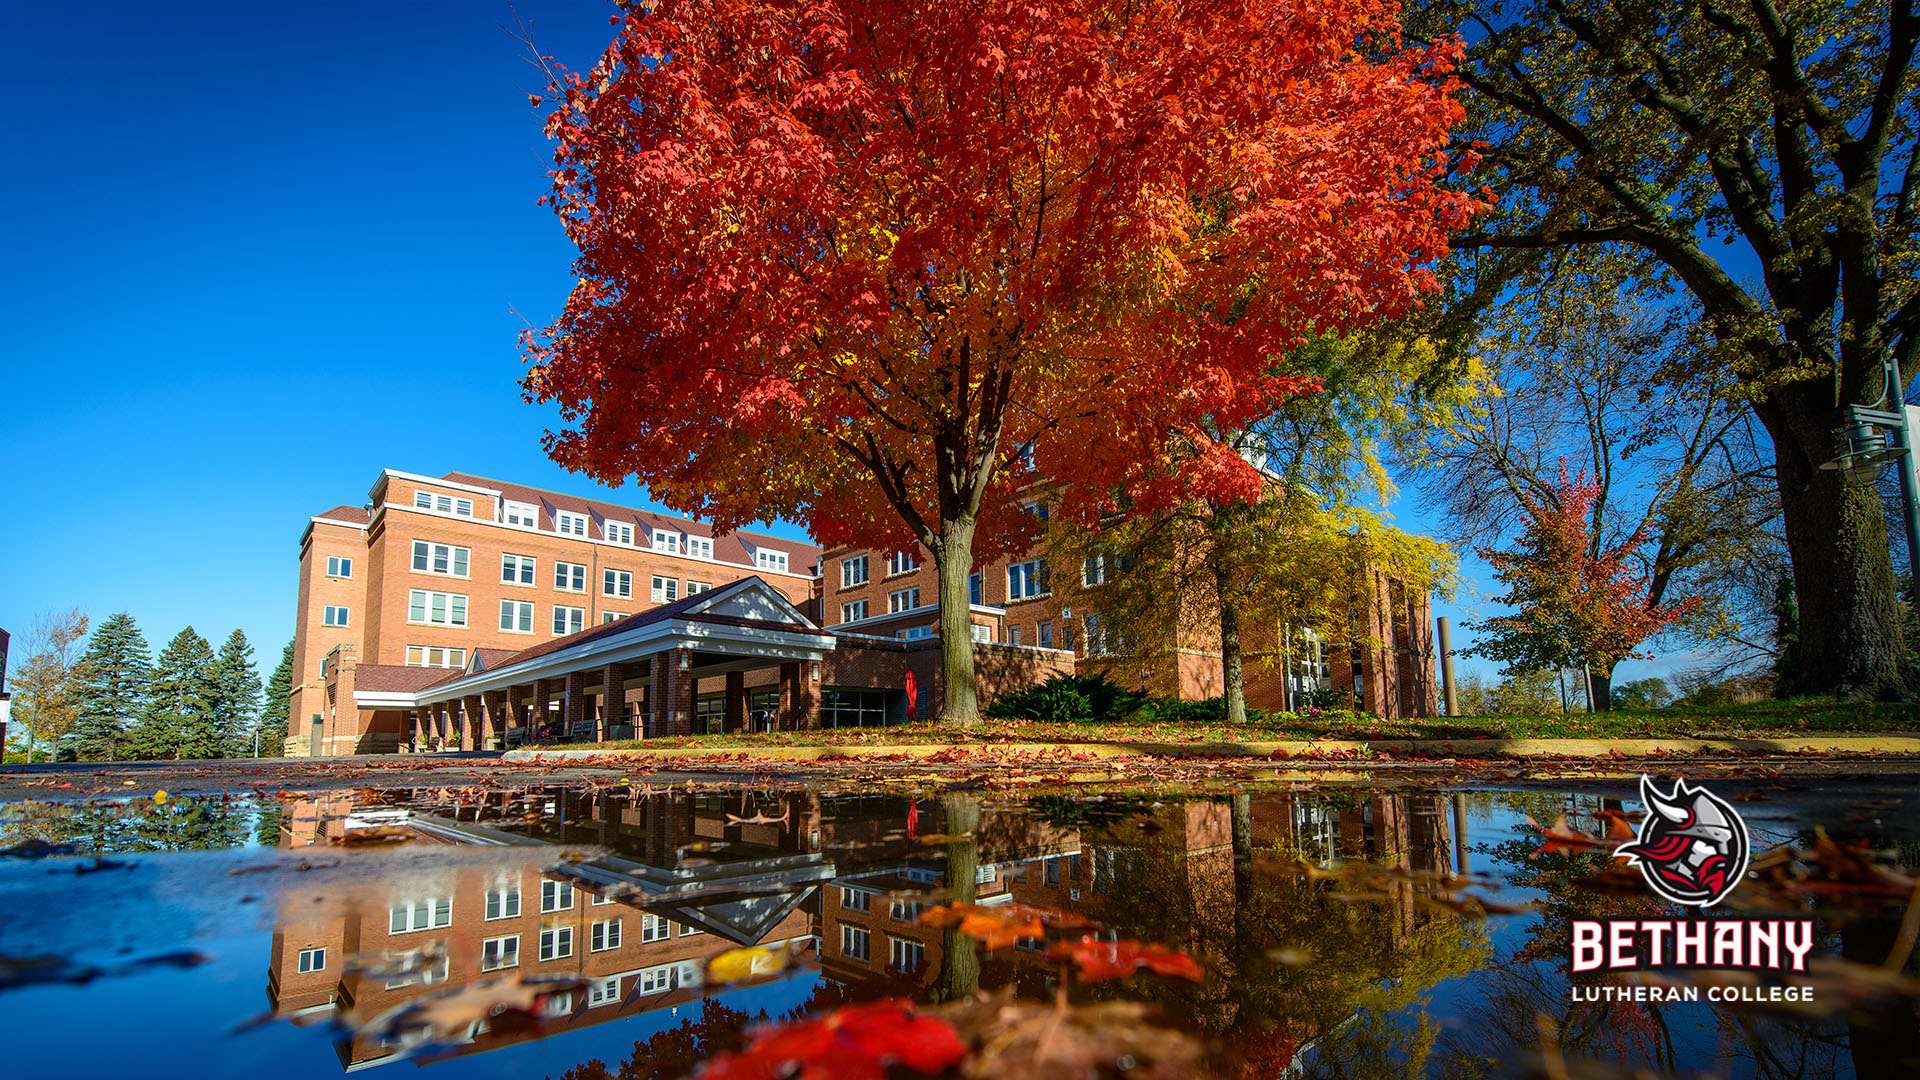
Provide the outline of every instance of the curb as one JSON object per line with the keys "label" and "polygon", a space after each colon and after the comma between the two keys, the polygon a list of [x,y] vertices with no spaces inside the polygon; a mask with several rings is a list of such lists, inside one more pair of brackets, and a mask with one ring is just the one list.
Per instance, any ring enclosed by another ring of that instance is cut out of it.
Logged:
{"label": "curb", "polygon": [[639,761],[663,761],[732,758],[813,761],[870,758],[925,758],[956,751],[967,756],[1084,755],[1094,757],[1157,757],[1180,758],[1227,757],[1353,757],[1378,756],[1627,758],[1717,754],[1798,757],[1813,755],[1882,755],[1920,758],[1920,734],[1773,738],[1565,739],[1481,739],[1311,740],[1232,743],[1101,742],[1037,743],[1030,742],[822,746],[712,747],[510,750],[503,755],[506,762],[563,762],[618,758]]}

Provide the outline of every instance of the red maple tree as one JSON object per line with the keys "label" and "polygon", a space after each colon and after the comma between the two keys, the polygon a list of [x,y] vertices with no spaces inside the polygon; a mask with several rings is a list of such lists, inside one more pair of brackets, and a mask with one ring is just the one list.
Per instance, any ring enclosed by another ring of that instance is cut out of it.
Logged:
{"label": "red maple tree", "polygon": [[557,72],[547,132],[557,143],[552,201],[578,251],[576,286],[558,319],[527,339],[529,400],[558,403],[567,427],[546,436],[551,457],[609,483],[636,476],[667,504],[732,528],[778,515],[799,518],[821,542],[928,551],[938,567],[945,721],[976,719],[968,583],[976,561],[1022,548],[1039,524],[1021,511],[1043,477],[1056,511],[1091,517],[1123,491],[1143,505],[1188,495],[1253,498],[1256,474],[1224,446],[1175,469],[1154,467],[1175,432],[1196,443],[1314,385],[1275,363],[1309,334],[1336,333],[1403,311],[1436,283],[1428,268],[1478,203],[1443,183],[1467,162],[1445,150],[1448,130],[1462,117],[1448,72],[1454,47],[1403,48],[1394,4],[1369,1],[1194,0],[1178,4],[1067,0],[666,0],[620,4],[617,38],[588,73]]}

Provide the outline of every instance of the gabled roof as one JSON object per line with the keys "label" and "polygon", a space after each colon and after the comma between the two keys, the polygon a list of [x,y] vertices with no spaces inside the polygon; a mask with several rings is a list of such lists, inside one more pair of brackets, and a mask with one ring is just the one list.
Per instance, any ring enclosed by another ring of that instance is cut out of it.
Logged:
{"label": "gabled roof", "polygon": [[355,670],[354,690],[374,692],[413,692],[445,680],[457,671],[435,667],[365,664],[357,664]]}
{"label": "gabled roof", "polygon": [[366,508],[362,506],[341,505],[313,516],[338,521],[344,521],[362,525],[367,524],[370,520],[370,514]]}
{"label": "gabled roof", "polygon": [[679,516],[621,506],[604,501],[568,495],[459,472],[447,472],[441,479],[450,482],[498,490],[504,499],[541,506],[541,528],[553,529],[555,510],[586,514],[606,520],[634,523],[637,540],[641,534],[650,537],[654,527],[713,540],[715,560],[753,565],[755,549],[763,547],[788,553],[790,573],[803,573],[818,559],[821,549],[812,543],[741,531],[717,536],[707,523]]}

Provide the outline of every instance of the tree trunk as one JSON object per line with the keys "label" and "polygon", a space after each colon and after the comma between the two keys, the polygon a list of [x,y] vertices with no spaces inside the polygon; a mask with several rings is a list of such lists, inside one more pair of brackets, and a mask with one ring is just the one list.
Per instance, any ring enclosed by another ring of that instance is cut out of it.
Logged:
{"label": "tree trunk", "polygon": [[[978,865],[977,834],[981,805],[975,796],[942,796],[943,827],[949,839],[945,847],[945,885],[948,893],[955,902],[973,903],[977,895],[976,873]],[[942,936],[942,966],[930,989],[930,1000],[942,1001],[969,996],[978,990],[980,967],[979,941],[948,925]]]}
{"label": "tree trunk", "polygon": [[1223,669],[1223,697],[1226,708],[1226,722],[1231,725],[1243,725],[1248,721],[1244,684],[1244,660],[1240,629],[1240,614],[1227,572],[1222,568],[1215,567],[1215,575],[1219,616],[1220,641]]}
{"label": "tree trunk", "polygon": [[1785,533],[1793,567],[1800,628],[1791,665],[1797,674],[1799,692],[1831,693],[1850,698],[1907,697],[1908,646],[1901,621],[1884,512],[1874,485],[1845,483],[1838,472],[1817,468],[1833,454],[1833,432],[1840,422],[1839,410],[1780,404],[1780,396],[1812,397],[1813,392],[1794,385],[1755,407],[1773,438]]}
{"label": "tree trunk", "polygon": [[1588,686],[1589,712],[1611,712],[1611,668],[1600,670],[1590,666],[1585,669]]}
{"label": "tree trunk", "polygon": [[942,675],[942,696],[939,723],[970,727],[979,721],[969,582],[973,569],[972,548],[976,523],[971,518],[963,521],[942,521],[939,542],[930,546],[936,564],[939,596],[939,623]]}

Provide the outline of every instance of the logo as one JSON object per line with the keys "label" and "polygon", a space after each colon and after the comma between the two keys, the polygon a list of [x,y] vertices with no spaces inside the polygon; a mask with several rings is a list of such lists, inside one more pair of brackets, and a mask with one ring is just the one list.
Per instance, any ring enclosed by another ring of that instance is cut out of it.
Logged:
{"label": "logo", "polygon": [[1750,844],[1748,831],[1741,816],[1723,799],[1701,787],[1687,784],[1684,778],[1677,778],[1670,793],[1662,793],[1644,773],[1639,786],[1647,811],[1636,840],[1621,846],[1615,852],[1639,867],[1649,886],[1659,895],[1676,903],[1705,908],[1721,901],[1743,877],[1749,862]]}

